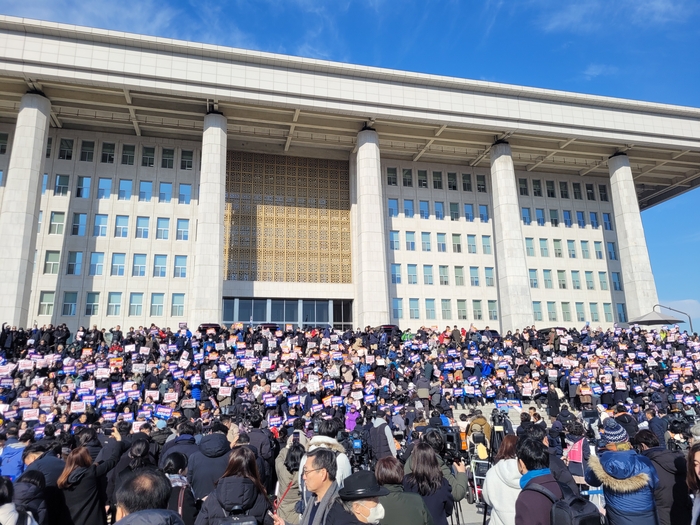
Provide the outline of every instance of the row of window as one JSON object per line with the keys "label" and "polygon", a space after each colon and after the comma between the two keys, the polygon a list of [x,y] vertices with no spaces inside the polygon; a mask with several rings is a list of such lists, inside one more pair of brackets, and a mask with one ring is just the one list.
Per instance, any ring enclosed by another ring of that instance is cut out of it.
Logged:
{"label": "row of window", "polygon": [[[542,282],[539,278],[539,273],[537,269],[529,269],[529,277],[530,287],[535,289],[540,288],[541,283],[544,288],[549,289],[553,289],[553,269],[542,269]],[[581,274],[580,270],[570,270],[572,289],[577,290],[582,289]],[[623,291],[621,272],[610,272],[613,288],[616,291]],[[564,270],[557,270],[556,274],[559,289],[567,289],[568,285],[567,272]],[[593,271],[584,271],[584,278],[587,290],[595,290],[595,280]],[[607,272],[598,271],[598,281],[600,290],[609,290],[608,277]]]}
{"label": "row of window", "polygon": [[[547,318],[548,322],[554,322],[559,320],[556,302],[552,301],[546,302]],[[572,322],[572,316],[571,303],[567,302],[560,302],[561,314],[561,320],[564,322]],[[596,323],[601,321],[599,307],[598,303],[592,302],[587,304],[590,315],[589,321]],[[574,305],[577,322],[586,322],[586,316],[585,303],[581,302],[575,302]],[[624,323],[627,322],[627,316],[625,303],[616,303],[616,307],[618,322]],[[535,322],[543,321],[542,301],[533,301],[533,311]],[[613,311],[611,303],[603,303],[603,308],[604,322],[613,323]]]}
{"label": "row of window", "polygon": [[[426,298],[424,301],[424,315],[422,318],[428,320],[437,320],[436,308],[437,300],[432,298]],[[452,299],[441,299],[439,302],[442,320],[453,320]],[[421,319],[420,302],[419,298],[409,298],[408,303],[409,312],[408,319]],[[392,317],[395,319],[404,319],[404,299],[400,298],[392,298]],[[464,320],[468,319],[468,302],[465,298],[456,300],[457,311],[456,319],[460,320]],[[479,300],[471,300],[473,320],[483,320],[482,303],[485,301]],[[487,300],[487,304],[488,320],[498,320],[497,300]]]}
{"label": "row of window", "polygon": [[[80,251],[69,251],[65,275],[79,276],[84,274],[84,254]],[[105,275],[105,252],[91,252],[90,256],[87,276],[100,276]],[[58,274],[60,266],[60,251],[49,250],[45,251],[43,274]],[[109,276],[126,276],[126,253],[113,253],[109,270]],[[153,257],[153,270],[151,276],[156,277],[168,277],[168,255],[156,253]],[[147,254],[134,253],[132,260],[132,270],[130,276],[135,277],[146,277]],[[173,278],[187,278],[187,255],[173,255]]]}
{"label": "row of window", "polygon": [[[438,271],[439,285],[450,286],[450,273],[449,266],[445,265],[438,265]],[[403,280],[402,269],[402,264],[391,264],[391,284],[402,284]],[[431,285],[435,284],[434,278],[433,265],[422,265],[423,285]],[[407,274],[407,284],[418,284],[418,264],[406,264]],[[465,286],[465,266],[455,266],[453,270],[454,280],[454,286]],[[469,280],[471,285],[476,287],[481,285],[480,272],[479,267],[469,267]],[[491,287],[495,286],[495,275],[493,267],[484,267],[484,283],[487,287]]]}
{"label": "row of window", "polygon": [[[88,225],[88,213],[73,213],[70,235],[75,236],[86,236]],[[92,237],[108,237],[108,214],[95,214],[92,226]],[[50,212],[49,235],[64,235],[65,212]],[[140,239],[149,239],[151,227],[151,217],[137,216],[134,233],[134,237]],[[129,238],[129,215],[116,215],[114,225],[114,238]],[[161,240],[169,240],[170,218],[157,217],[155,238]],[[176,240],[188,241],[189,237],[189,219],[176,219]],[[39,211],[38,231],[40,234],[43,215],[43,211]]]}
{"label": "row of window", "polygon": [[[432,235],[430,232],[420,232],[421,248],[423,252],[429,252],[433,250]],[[416,251],[416,232],[408,231],[405,234],[405,245],[407,251]],[[447,252],[447,240],[448,238],[446,233],[436,233],[436,246],[438,252]],[[462,253],[462,234],[451,234],[452,253]],[[473,254],[477,254],[477,236],[471,234],[466,235],[467,245],[467,253]],[[390,250],[400,250],[399,232],[393,230],[389,232]],[[483,254],[492,254],[492,249],[491,236],[487,235],[481,235],[481,244]]]}
{"label": "row of window", "polygon": [[[403,199],[404,206],[403,213],[405,218],[413,218],[415,214],[414,200],[410,199]],[[422,219],[430,219],[431,215],[429,201],[419,200],[419,217]],[[458,221],[462,218],[460,207],[458,203],[449,203],[449,216],[452,221]],[[445,207],[443,202],[436,201],[433,208],[434,210],[433,217],[437,220],[445,220]],[[399,213],[399,203],[398,199],[388,198],[388,211],[389,217],[398,217]],[[474,222],[474,204],[463,204],[464,219],[468,222]],[[489,210],[488,205],[478,205],[480,221],[485,223],[489,221]]]}
{"label": "row of window", "polygon": [[[562,239],[552,239],[553,247],[554,257],[559,258],[564,258],[564,245]],[[575,240],[566,240],[566,251],[569,258],[574,259],[578,257],[577,245]],[[539,238],[539,253],[541,257],[550,257],[549,240],[545,238]],[[606,242],[608,260],[614,261],[618,259],[618,255],[615,241]],[[586,240],[581,240],[580,245],[581,258],[586,259],[591,259],[590,242]],[[527,237],[525,239],[526,256],[531,257],[535,257],[535,239]],[[600,260],[604,259],[603,246],[603,241],[594,241],[593,243],[595,258]]]}
{"label": "row of window", "polygon": [[[558,227],[560,223],[559,209],[549,209],[549,216],[547,219],[544,208],[535,208],[536,223],[540,226],[545,226],[547,220],[551,226]],[[532,224],[532,216],[530,207],[521,207],[521,214],[522,222],[526,225]],[[571,210],[563,210],[562,213],[564,227],[571,228],[574,223],[572,212]],[[602,212],[604,230],[613,231],[612,213]],[[585,212],[581,211],[575,211],[576,221],[575,221],[579,228],[586,228],[587,224]],[[589,223],[593,229],[598,229],[600,226],[599,216],[597,212],[589,212]]]}
{"label": "row of window", "polygon": [[[530,181],[526,178],[518,178],[519,194],[522,196],[530,196],[530,182],[533,197],[542,197],[546,194],[547,198],[554,198],[569,199],[570,197],[568,181],[559,181],[557,189],[556,181],[546,180],[543,193],[542,181],[538,179],[534,179]],[[572,183],[573,199],[578,200],[583,200],[583,190],[585,186],[586,199],[589,201],[596,201],[596,195],[595,185],[591,183],[583,184],[576,182]],[[599,200],[605,202],[609,201],[607,184],[597,184]]]}
{"label": "row of window", "polygon": [[[75,198],[86,199],[91,198],[92,177],[78,175],[74,194]],[[70,181],[69,175],[58,174],[55,178],[54,191],[54,196],[68,196]],[[132,199],[133,189],[133,181],[129,179],[120,179],[118,185],[117,200],[126,201]],[[99,178],[96,195],[97,200],[110,199],[112,193],[112,178]],[[154,183],[150,181],[139,181],[138,202],[150,202],[154,196],[153,191]],[[158,203],[170,203],[173,198],[173,182],[160,182],[158,188]],[[190,204],[192,195],[192,185],[188,183],[179,183],[178,188],[177,200],[178,204]],[[42,184],[42,195],[46,192],[49,175],[44,173]]]}
{"label": "row of window", "polygon": [[[78,292],[66,291],[63,296],[61,316],[76,316],[78,311]],[[54,315],[55,291],[41,291],[38,315]],[[122,292],[107,292],[107,316],[122,316]],[[133,292],[129,294],[128,316],[143,316],[144,292]],[[84,315],[89,316],[99,315],[100,301],[100,292],[86,292]],[[165,299],[165,293],[151,293],[150,312],[151,317],[164,317]],[[170,315],[174,317],[184,317],[185,293],[172,293]]]}
{"label": "row of window", "polygon": [[[80,152],[79,161],[84,162],[94,162],[96,150],[96,141],[81,140],[80,145]],[[73,160],[75,141],[71,139],[59,139],[58,160]],[[117,147],[115,143],[109,142],[102,142],[100,152],[100,162],[106,164],[114,164]],[[141,145],[141,167],[154,167],[156,159],[156,146]],[[135,164],[137,150],[135,145],[123,144],[121,148],[121,164],[131,166]],[[161,148],[161,158],[160,167],[166,169],[173,169],[175,164],[176,152],[175,148]],[[180,170],[193,170],[194,150],[180,150]],[[46,158],[51,158],[53,141],[50,136],[47,143]]]}
{"label": "row of window", "polygon": [[[447,190],[457,191],[461,182],[461,191],[473,192],[472,179],[472,175],[464,173],[459,176],[457,172],[452,173],[448,172],[444,178],[442,171],[433,171],[431,175],[432,188],[436,190],[442,190],[446,187]],[[416,186],[419,188],[429,188],[429,174],[428,170],[417,170]],[[401,178],[403,187],[413,187],[414,183],[413,170],[409,168],[403,168]],[[398,186],[398,169],[395,167],[387,167],[387,186]],[[486,179],[486,175],[476,175],[476,186],[477,192],[483,193],[487,193]],[[446,186],[442,185],[446,182]]]}

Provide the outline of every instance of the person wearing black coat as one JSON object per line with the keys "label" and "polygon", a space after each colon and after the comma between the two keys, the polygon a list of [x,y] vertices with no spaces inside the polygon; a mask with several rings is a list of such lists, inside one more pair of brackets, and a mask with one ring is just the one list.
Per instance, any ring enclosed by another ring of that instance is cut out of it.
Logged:
{"label": "person wearing black coat", "polygon": [[199,447],[199,451],[194,453],[189,457],[187,477],[197,499],[202,499],[214,490],[216,482],[224,473],[228,464],[228,460],[231,450],[231,446],[225,434],[220,432],[216,432],[202,438]]}
{"label": "person wearing black coat", "polygon": [[183,422],[178,425],[177,429],[178,437],[173,440],[166,442],[161,451],[158,464],[159,468],[163,467],[165,458],[171,453],[175,451],[181,452],[188,457],[199,450],[199,449],[194,436],[195,432],[195,428],[193,424],[189,422]]}
{"label": "person wearing black coat", "polygon": [[665,433],[668,429],[668,423],[662,419],[657,416],[654,409],[647,409],[645,412],[648,423],[649,430],[653,432],[657,438],[659,442],[659,446],[664,449],[666,449]]}
{"label": "person wearing black coat", "polygon": [[21,475],[15,482],[13,486],[14,491],[13,498],[16,508],[31,512],[38,525],[47,525],[47,507],[44,494],[45,480],[43,474],[37,470],[30,470]]}
{"label": "person wearing black coat", "polygon": [[67,510],[63,493],[57,486],[58,480],[65,467],[65,462],[56,456],[53,450],[42,445],[34,444],[27,447],[23,454],[23,460],[26,466],[25,473],[31,471],[37,471],[43,474],[45,481],[44,496],[47,507],[52,510],[48,515],[47,525],[63,525],[66,521]]}
{"label": "person wearing black coat", "polygon": [[547,393],[547,398],[548,414],[552,421],[556,419],[559,414],[560,410],[560,400],[555,388],[554,389],[554,384],[550,384],[549,389]]}
{"label": "person wearing black coat", "polygon": [[177,513],[182,519],[185,525],[194,525],[198,511],[197,504],[192,488],[187,479],[186,475],[188,464],[188,458],[181,453],[177,452],[169,455],[162,470],[169,480],[172,488],[170,497],[167,508]]}

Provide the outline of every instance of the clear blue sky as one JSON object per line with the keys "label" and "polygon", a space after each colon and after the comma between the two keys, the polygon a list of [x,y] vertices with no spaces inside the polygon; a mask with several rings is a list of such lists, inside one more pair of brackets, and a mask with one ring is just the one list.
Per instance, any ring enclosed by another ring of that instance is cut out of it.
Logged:
{"label": "clear blue sky", "polygon": [[[94,0],[90,2],[59,0],[5,0],[0,7],[4,14],[127,31],[281,53],[397,69],[635,99],[700,107],[700,0],[454,0],[432,1],[394,0],[189,0],[172,1],[146,0]],[[694,214],[700,194],[699,189],[642,213],[660,302],[691,312],[696,330],[700,331],[700,219]]]}

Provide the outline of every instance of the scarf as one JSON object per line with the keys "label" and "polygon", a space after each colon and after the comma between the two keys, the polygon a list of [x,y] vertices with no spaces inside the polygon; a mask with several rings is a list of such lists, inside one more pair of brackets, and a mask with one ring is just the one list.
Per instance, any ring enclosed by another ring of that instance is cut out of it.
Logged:
{"label": "scarf", "polygon": [[546,469],[541,469],[537,470],[529,471],[521,477],[520,481],[520,485],[521,489],[524,489],[528,482],[534,478],[552,473],[549,468]]}
{"label": "scarf", "polygon": [[325,525],[326,514],[327,514],[330,508],[334,503],[337,497],[339,487],[337,483],[333,482],[319,503],[313,522],[312,524],[308,522],[314,504],[313,499],[308,502],[306,506],[305,511],[300,522],[300,525]]}

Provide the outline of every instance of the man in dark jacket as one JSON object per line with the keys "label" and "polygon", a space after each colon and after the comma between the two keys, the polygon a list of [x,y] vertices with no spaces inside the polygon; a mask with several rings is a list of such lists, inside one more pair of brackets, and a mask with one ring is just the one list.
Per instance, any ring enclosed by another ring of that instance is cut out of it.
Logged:
{"label": "man in dark jacket", "polygon": [[634,442],[638,451],[652,462],[660,482],[654,492],[657,513],[659,520],[659,525],[687,525],[691,523],[692,513],[692,503],[689,497],[686,481],[687,467],[686,460],[682,453],[669,451],[660,447],[659,442],[655,434],[649,430],[642,430],[635,437]]}
{"label": "man in dark jacket", "polygon": [[62,491],[57,486],[57,481],[64,469],[65,463],[53,453],[51,446],[43,445],[38,443],[27,446],[24,451],[22,457],[25,467],[25,472],[31,470],[37,470],[43,474],[46,482],[44,493],[46,504],[49,510],[47,524],[50,525],[60,525],[66,522],[66,511],[65,502]]}
{"label": "man in dark jacket", "polygon": [[117,511],[116,516],[118,525],[144,524],[153,525],[183,525],[181,518],[174,512],[167,509],[171,491],[171,484],[164,474],[157,471],[144,471],[123,483],[116,493]]}
{"label": "man in dark jacket", "polygon": [[614,415],[616,422],[625,429],[630,439],[634,438],[638,431],[638,423],[636,419],[628,413],[626,408],[624,405],[618,404],[615,408],[615,415]]}
{"label": "man in dark jacket", "polygon": [[159,468],[162,468],[165,462],[165,458],[171,453],[176,451],[181,452],[188,457],[199,450],[194,437],[195,432],[195,428],[193,424],[187,421],[186,421],[179,424],[177,428],[178,437],[166,443],[163,448],[160,454],[159,464]]}
{"label": "man in dark jacket", "polygon": [[219,423],[213,423],[223,428],[213,428],[213,433],[203,437],[199,446],[199,451],[192,454],[189,459],[187,476],[195,495],[195,499],[201,500],[214,490],[216,481],[224,474],[228,463],[231,447],[226,435],[226,427]]}
{"label": "man in dark jacket", "polygon": [[515,525],[550,525],[550,514],[553,503],[547,496],[535,490],[532,485],[540,485],[549,491],[558,499],[562,497],[562,492],[557,481],[553,477],[549,467],[549,456],[546,446],[540,441],[530,436],[517,440],[516,452],[518,463],[518,469],[522,475],[520,482],[522,490],[517,498],[515,506]]}
{"label": "man in dark jacket", "polygon": [[668,429],[668,423],[657,416],[654,409],[647,409],[645,412],[648,423],[649,430],[653,432],[659,441],[659,445],[662,449],[666,449],[665,434]]}

